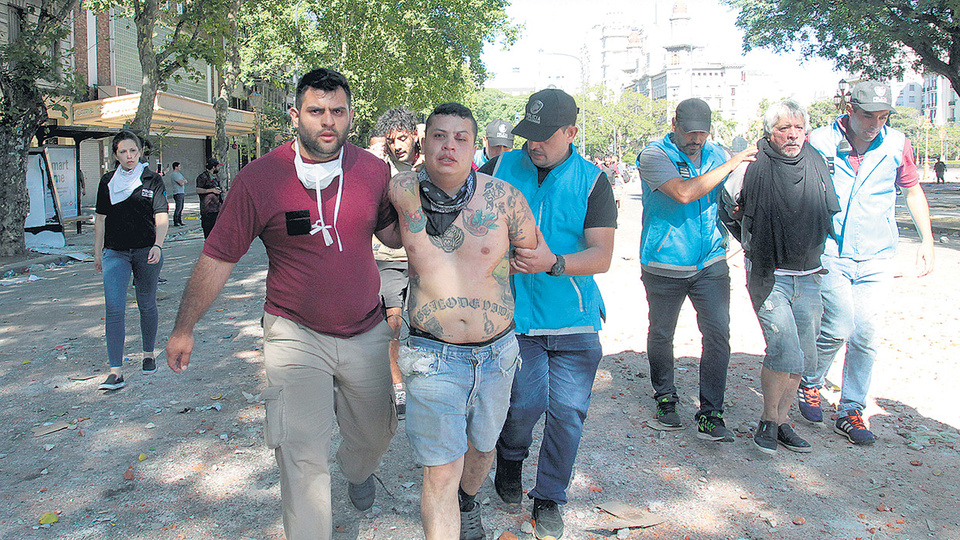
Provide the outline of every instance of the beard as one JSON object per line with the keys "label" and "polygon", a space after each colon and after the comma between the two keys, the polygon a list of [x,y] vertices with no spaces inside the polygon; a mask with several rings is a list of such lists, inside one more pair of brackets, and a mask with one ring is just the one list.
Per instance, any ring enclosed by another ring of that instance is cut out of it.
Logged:
{"label": "beard", "polygon": [[[299,132],[300,142],[310,155],[310,158],[321,162],[330,160],[336,158],[347,139],[348,134],[346,128],[342,133],[335,130],[325,130],[314,132]],[[319,135],[325,131],[333,131],[336,135],[336,139],[331,143],[327,143],[320,140]]]}

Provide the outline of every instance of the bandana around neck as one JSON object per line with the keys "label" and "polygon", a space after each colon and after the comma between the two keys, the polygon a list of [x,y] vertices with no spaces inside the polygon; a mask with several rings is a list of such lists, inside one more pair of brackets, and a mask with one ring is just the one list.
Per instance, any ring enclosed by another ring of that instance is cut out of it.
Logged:
{"label": "bandana around neck", "polygon": [[141,177],[143,172],[147,164],[140,162],[134,169],[127,171],[118,166],[108,185],[111,203],[115,205],[127,199],[137,187],[142,186]]}
{"label": "bandana around neck", "polygon": [[430,180],[425,168],[418,173],[421,204],[427,218],[426,231],[430,236],[440,236],[444,234],[473,196],[476,184],[475,172],[471,170],[466,182],[452,198]]}

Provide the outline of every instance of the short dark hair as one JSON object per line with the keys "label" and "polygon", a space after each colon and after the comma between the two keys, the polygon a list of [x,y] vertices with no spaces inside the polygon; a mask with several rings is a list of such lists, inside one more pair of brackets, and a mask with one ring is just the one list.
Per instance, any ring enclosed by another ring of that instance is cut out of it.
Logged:
{"label": "short dark hair", "polygon": [[478,125],[470,109],[462,104],[455,102],[439,104],[431,113],[426,120],[426,130],[429,130],[429,127],[434,117],[442,115],[456,116],[461,118],[470,120],[475,142],[478,132]]}
{"label": "short dark hair", "polygon": [[172,167],[174,169],[175,169],[180,166],[181,163],[179,162],[173,162]]}
{"label": "short dark hair", "polygon": [[385,137],[396,131],[407,132],[417,135],[417,113],[406,107],[398,107],[386,111],[378,118],[374,127],[373,132]]}
{"label": "short dark hair", "polygon": [[115,155],[121,141],[128,140],[134,141],[139,150],[143,151],[143,140],[135,133],[129,130],[122,129],[113,137],[112,144],[112,149]]}
{"label": "short dark hair", "polygon": [[336,71],[324,68],[318,68],[302,76],[297,86],[296,93],[296,106],[298,110],[302,103],[302,97],[307,88],[322,90],[327,92],[334,91],[338,88],[342,88],[346,95],[348,108],[351,103],[351,92],[347,80],[343,75]]}

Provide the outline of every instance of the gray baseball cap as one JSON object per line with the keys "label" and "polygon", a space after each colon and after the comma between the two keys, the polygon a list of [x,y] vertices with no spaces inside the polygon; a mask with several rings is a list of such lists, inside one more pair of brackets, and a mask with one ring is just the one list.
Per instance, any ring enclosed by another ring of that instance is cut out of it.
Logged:
{"label": "gray baseball cap", "polygon": [[514,127],[509,121],[498,119],[489,123],[486,127],[485,136],[490,146],[506,146],[512,148],[514,143],[514,136],[512,132]]}
{"label": "gray baseball cap", "polygon": [[887,111],[896,111],[892,104],[892,98],[890,89],[887,85],[874,81],[864,81],[855,85],[851,92],[851,103],[856,105],[863,110],[870,112]]}

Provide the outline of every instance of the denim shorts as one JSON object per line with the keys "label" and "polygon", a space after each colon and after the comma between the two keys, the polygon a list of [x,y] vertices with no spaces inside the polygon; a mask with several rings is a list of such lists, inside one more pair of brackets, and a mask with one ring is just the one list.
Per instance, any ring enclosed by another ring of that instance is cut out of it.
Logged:
{"label": "denim shorts", "polygon": [[820,293],[821,274],[814,274],[802,276],[775,276],[775,283],[769,295],[763,302],[757,314],[766,343],[766,353],[763,364],[767,369],[782,373],[801,374],[815,367],[817,363],[816,341],[820,328],[820,321],[823,310]]}
{"label": "denim shorts", "polygon": [[506,417],[514,375],[519,365],[519,346],[513,331],[487,345],[478,347],[455,345],[417,336],[410,337],[400,351],[399,365],[407,387],[406,432],[417,461],[425,466],[438,466],[453,462],[465,454],[469,443],[480,452],[488,452],[494,449]]}

